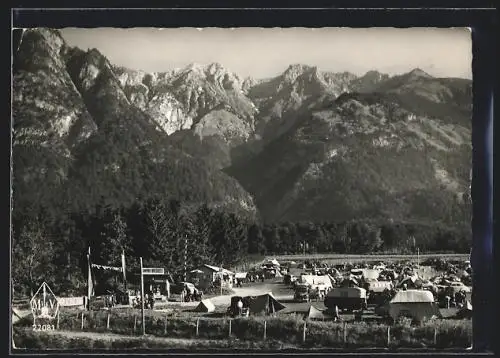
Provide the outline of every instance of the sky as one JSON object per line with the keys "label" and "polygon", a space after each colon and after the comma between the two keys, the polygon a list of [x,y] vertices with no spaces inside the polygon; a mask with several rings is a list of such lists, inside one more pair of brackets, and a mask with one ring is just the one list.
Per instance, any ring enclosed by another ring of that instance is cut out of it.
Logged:
{"label": "sky", "polygon": [[234,29],[212,28],[199,29],[191,28],[135,28],[129,29],[107,28],[83,29],[67,28],[60,32],[69,45],[78,47],[84,50],[96,48],[114,64],[148,72],[161,72],[184,67],[192,63],[206,64],[217,62],[243,77],[266,78],[280,74],[291,64],[298,63],[317,67],[321,70],[339,72],[348,71],[360,76],[370,70],[375,70],[392,75],[408,72],[415,68],[419,68],[436,77],[449,77],[472,78],[472,50],[471,31],[466,28],[411,28],[407,29],[387,28],[319,28],[315,29],[299,28],[238,28]]}

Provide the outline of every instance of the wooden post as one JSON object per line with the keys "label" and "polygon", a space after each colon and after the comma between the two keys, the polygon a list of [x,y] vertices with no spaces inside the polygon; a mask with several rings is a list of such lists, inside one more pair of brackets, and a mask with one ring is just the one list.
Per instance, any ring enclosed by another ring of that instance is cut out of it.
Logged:
{"label": "wooden post", "polygon": [[196,322],[196,336],[200,335],[199,334],[199,317]]}
{"label": "wooden post", "polygon": [[437,328],[434,328],[434,335],[433,339],[434,341],[434,345],[437,346]]}
{"label": "wooden post", "polygon": [[106,329],[109,330],[110,326],[110,314],[108,311],[107,320]]}
{"label": "wooden post", "polygon": [[142,335],[145,335],[145,321],[144,302],[145,298],[144,291],[144,284],[143,265],[143,261],[141,256],[140,258],[141,280],[141,308],[142,328]]}
{"label": "wooden post", "polygon": [[81,328],[83,331],[84,325],[84,312],[82,312],[81,321]]}
{"label": "wooden post", "polygon": [[229,323],[229,331],[228,336],[231,337],[232,329],[232,321],[230,318]]}
{"label": "wooden post", "polygon": [[56,329],[59,329],[60,318],[59,315],[60,317],[60,312],[58,312],[57,315]]}
{"label": "wooden post", "polygon": [[134,316],[134,334],[136,331],[137,321],[137,317],[135,314]]}
{"label": "wooden post", "polygon": [[263,339],[266,340],[267,323],[268,322],[264,321],[264,330]]}
{"label": "wooden post", "polygon": [[387,345],[389,348],[390,344],[390,326],[388,326],[387,333]]}
{"label": "wooden post", "polygon": [[303,331],[303,341],[305,344],[306,338],[306,322],[304,322]]}
{"label": "wooden post", "polygon": [[347,322],[344,321],[343,326],[343,339],[345,345],[347,342]]}
{"label": "wooden post", "polygon": [[167,322],[167,317],[165,317],[164,328],[164,333],[166,336],[167,332],[167,324],[168,320]]}

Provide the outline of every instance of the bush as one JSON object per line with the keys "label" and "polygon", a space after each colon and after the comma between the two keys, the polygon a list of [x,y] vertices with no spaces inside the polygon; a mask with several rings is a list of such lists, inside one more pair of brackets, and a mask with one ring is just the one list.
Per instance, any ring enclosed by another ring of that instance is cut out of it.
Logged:
{"label": "bush", "polygon": [[[387,347],[387,335],[388,325],[375,323],[359,322],[346,324],[346,341],[344,342],[344,324],[330,321],[307,321],[306,326],[306,342],[303,342],[303,329],[304,321],[301,316],[285,315],[275,317],[253,316],[246,318],[231,319],[231,339],[235,338],[242,341],[250,341],[263,342],[264,332],[264,321],[266,326],[266,341],[308,347],[314,344],[314,348],[323,347],[349,347],[353,348],[370,347]],[[464,348],[471,345],[472,321],[464,320],[435,320],[412,326],[409,322],[398,322],[390,327],[390,347],[423,348],[427,347],[450,348]],[[227,340],[229,336],[229,321],[228,317],[221,319],[206,317],[196,317],[185,312],[176,312],[170,315],[161,312],[145,311],[146,334],[159,337],[182,338],[196,338],[215,340]],[[142,332],[140,310],[128,309],[110,311],[110,330],[106,328],[108,311],[85,312],[84,331],[105,332],[128,335],[138,335]],[[81,331],[81,313],[77,316],[76,312],[62,311],[59,317],[59,330]],[[32,319],[24,319],[17,325],[31,329]],[[198,318],[198,336],[196,336],[196,326]],[[434,334],[436,330],[436,344],[434,344]]]}

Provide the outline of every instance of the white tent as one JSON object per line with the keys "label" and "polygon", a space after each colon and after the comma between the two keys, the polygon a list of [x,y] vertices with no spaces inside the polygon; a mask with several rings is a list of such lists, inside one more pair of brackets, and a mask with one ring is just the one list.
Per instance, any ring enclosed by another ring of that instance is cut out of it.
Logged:
{"label": "white tent", "polygon": [[275,259],[268,259],[263,262],[264,266],[266,264],[271,264],[275,266],[280,266],[279,262]]}
{"label": "white tent", "polygon": [[207,299],[204,300],[203,299],[195,309],[196,312],[203,312],[208,313],[213,312],[215,311],[215,307],[211,300]]}
{"label": "white tent", "polygon": [[316,275],[302,275],[301,278],[301,282],[309,284],[312,287],[319,287],[321,291],[322,290],[327,290],[333,288],[333,283],[329,275],[324,275],[320,276]]}
{"label": "white tent", "polygon": [[434,296],[430,291],[424,290],[401,290],[403,291],[398,291],[394,298],[389,302],[389,314],[395,321],[401,316],[410,317],[415,320],[421,321],[425,318],[432,318],[433,316],[440,317],[440,312],[438,306],[434,301]]}

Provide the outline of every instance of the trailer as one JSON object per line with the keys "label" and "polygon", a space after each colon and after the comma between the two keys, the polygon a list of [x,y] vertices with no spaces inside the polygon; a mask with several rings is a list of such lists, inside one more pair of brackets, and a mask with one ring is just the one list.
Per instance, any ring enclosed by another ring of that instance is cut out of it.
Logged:
{"label": "trailer", "polygon": [[325,305],[329,311],[334,311],[336,305],[339,310],[345,310],[350,312],[358,310],[363,310],[367,309],[367,299],[366,290],[362,288],[356,287],[341,287],[332,289],[327,295],[324,301]]}

